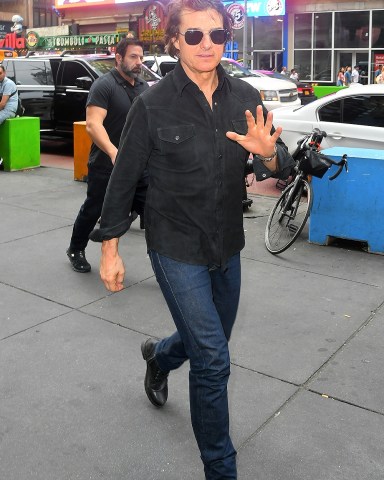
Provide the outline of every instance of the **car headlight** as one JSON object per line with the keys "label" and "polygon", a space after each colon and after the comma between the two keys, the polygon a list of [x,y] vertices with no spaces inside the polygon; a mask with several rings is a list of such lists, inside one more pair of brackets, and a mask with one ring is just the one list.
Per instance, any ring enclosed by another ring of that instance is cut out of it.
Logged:
{"label": "car headlight", "polygon": [[271,90],[260,90],[261,97],[263,101],[279,101],[277,91]]}

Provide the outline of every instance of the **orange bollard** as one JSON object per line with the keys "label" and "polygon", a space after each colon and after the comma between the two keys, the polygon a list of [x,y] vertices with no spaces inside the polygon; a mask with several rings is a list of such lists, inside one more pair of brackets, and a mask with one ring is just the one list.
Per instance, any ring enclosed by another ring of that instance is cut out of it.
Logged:
{"label": "orange bollard", "polygon": [[74,136],[74,180],[81,181],[87,181],[88,171],[87,165],[92,141],[86,131],[86,121],[80,121],[78,122],[74,122],[73,134]]}

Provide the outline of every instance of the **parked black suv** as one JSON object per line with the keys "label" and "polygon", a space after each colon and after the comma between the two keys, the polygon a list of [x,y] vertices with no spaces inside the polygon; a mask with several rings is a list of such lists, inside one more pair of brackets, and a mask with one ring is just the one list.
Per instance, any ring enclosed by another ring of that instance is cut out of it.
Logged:
{"label": "parked black suv", "polygon": [[[100,54],[92,55],[77,55],[49,56],[45,55],[28,57],[6,58],[2,63],[5,67],[8,77],[16,83],[25,112],[24,116],[40,116],[40,126],[41,132],[63,136],[73,136],[73,122],[85,120],[85,106],[90,86],[97,78],[111,70],[115,65],[114,55]],[[143,77],[150,85],[161,78],[143,65]]]}

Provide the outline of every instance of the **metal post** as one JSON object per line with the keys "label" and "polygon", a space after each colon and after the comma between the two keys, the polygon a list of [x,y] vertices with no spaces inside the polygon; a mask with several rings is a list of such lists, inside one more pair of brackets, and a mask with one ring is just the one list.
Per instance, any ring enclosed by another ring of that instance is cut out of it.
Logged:
{"label": "metal post", "polygon": [[244,12],[245,18],[243,30],[243,65],[246,67],[248,67],[247,56],[247,18],[248,20],[247,13],[247,0],[244,0]]}

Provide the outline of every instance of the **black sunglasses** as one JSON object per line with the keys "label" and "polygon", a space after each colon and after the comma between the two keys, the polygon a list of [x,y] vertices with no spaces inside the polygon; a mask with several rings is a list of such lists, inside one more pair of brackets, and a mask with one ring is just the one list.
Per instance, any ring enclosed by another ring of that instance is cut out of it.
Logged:
{"label": "black sunglasses", "polygon": [[[197,29],[188,29],[185,33],[177,32],[185,37],[185,42],[189,45],[198,45],[202,41],[204,34],[203,30]],[[227,41],[229,37],[229,32],[224,29],[213,29],[208,32],[211,40],[214,44],[221,45]]]}

